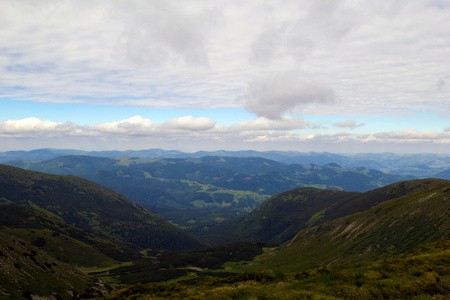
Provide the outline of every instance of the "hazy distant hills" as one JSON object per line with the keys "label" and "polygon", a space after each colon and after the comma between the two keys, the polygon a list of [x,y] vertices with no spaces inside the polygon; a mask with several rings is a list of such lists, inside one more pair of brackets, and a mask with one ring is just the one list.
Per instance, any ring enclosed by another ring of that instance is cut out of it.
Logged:
{"label": "hazy distant hills", "polygon": [[197,238],[187,233],[148,211],[115,191],[78,177],[53,175],[31,171],[4,165],[0,165],[0,204],[10,204],[38,209],[62,220],[66,223],[82,229],[89,230],[102,235],[113,241],[122,243],[141,248],[167,248],[171,249],[198,248],[207,245]]}
{"label": "hazy distant hills", "polygon": [[239,216],[252,210],[270,196],[289,190],[307,186],[328,189],[363,192],[403,180],[414,179],[410,176],[388,174],[375,170],[362,167],[356,168],[343,168],[336,164],[322,166],[312,165],[286,164],[258,157],[235,157],[209,156],[197,158],[162,158],[148,159],[125,157],[112,158],[72,155],[44,161],[15,161],[6,163],[20,168],[62,175],[71,174],[90,180],[119,192],[164,218],[198,235],[202,235],[219,222]]}
{"label": "hazy distant hills", "polygon": [[287,164],[297,164],[306,165],[313,164],[321,166],[332,163],[336,163],[344,168],[353,168],[364,167],[378,170],[388,173],[404,175],[410,175],[420,178],[426,178],[433,177],[440,178],[438,174],[444,171],[450,170],[450,154],[434,154],[430,153],[414,154],[374,153],[346,154],[322,153],[310,152],[306,153],[293,151],[227,151],[223,150],[215,151],[201,151],[193,153],[187,153],[174,150],[150,149],[145,150],[109,151],[86,151],[67,149],[38,149],[29,151],[14,151],[0,152],[0,162],[16,160],[35,161],[48,160],[62,156],[73,155],[81,155],[101,157],[117,157],[124,156],[137,157],[147,159],[151,159],[159,157],[174,158],[185,158],[189,157],[196,158],[207,156],[250,157],[259,157]]}

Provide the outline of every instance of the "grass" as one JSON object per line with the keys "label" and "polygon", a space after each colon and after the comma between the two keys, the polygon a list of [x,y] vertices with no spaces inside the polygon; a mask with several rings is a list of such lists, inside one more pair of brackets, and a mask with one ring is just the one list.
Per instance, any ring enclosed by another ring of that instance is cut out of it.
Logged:
{"label": "grass", "polygon": [[107,297],[107,299],[261,299],[445,299],[450,296],[450,241],[446,240],[430,244],[417,250],[401,255],[382,260],[340,267],[318,267],[305,270],[300,272],[284,273],[274,270],[269,270],[248,272],[235,276],[223,278],[207,277],[191,277],[187,280],[174,282],[142,284],[130,286],[114,294]]}

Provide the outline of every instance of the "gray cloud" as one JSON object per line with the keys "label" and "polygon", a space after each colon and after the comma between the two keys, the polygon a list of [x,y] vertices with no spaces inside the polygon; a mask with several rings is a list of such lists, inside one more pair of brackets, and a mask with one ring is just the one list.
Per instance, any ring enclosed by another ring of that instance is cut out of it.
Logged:
{"label": "gray cloud", "polygon": [[[151,138],[174,141],[187,139],[225,141],[273,141],[275,146],[280,141],[327,143],[357,142],[362,143],[416,143],[420,142],[448,144],[449,128],[424,131],[420,121],[416,132],[393,126],[391,132],[330,135],[324,125],[308,123],[307,119],[286,117],[286,113],[297,113],[303,116],[348,116],[350,120],[334,124],[346,131],[364,124],[364,117],[373,116],[405,117],[440,116],[447,119],[449,104],[450,26],[444,26],[450,17],[450,8],[437,1],[333,1],[285,0],[282,4],[264,1],[204,1],[196,0],[176,1],[166,0],[94,1],[76,0],[14,1],[0,0],[0,66],[2,73],[0,84],[0,101],[26,100],[42,103],[84,103],[145,108],[198,109],[244,108],[259,117],[255,120],[245,120],[244,114],[229,117],[233,125],[223,126],[208,118],[187,117],[163,120],[157,123],[145,118],[122,116],[124,120],[106,123],[92,119],[89,126],[77,126],[76,116],[67,114],[68,123],[48,122],[37,109],[34,119],[27,119],[25,114],[2,110],[4,118],[25,118],[21,120],[0,121],[0,136],[5,137],[57,136],[60,142],[66,136],[95,137],[118,141],[135,138],[134,145],[147,138],[145,146]],[[427,123],[427,129],[440,124]],[[241,94],[240,103],[234,100]]]}
{"label": "gray cloud", "polygon": [[434,85],[434,87],[438,90],[439,90],[443,89],[446,84],[446,82],[441,78],[439,79],[438,79]]}
{"label": "gray cloud", "polygon": [[116,43],[116,53],[122,53],[139,66],[156,67],[161,67],[167,64],[184,64],[196,66],[208,66],[207,39],[209,34],[221,18],[221,13],[216,9],[205,6],[196,7],[173,1],[158,1],[128,1],[124,3],[119,3],[119,9],[113,13],[121,20],[125,27]]}
{"label": "gray cloud", "polygon": [[357,127],[365,126],[365,123],[356,124],[355,120],[351,119],[348,120],[343,122],[338,122],[334,123],[334,126],[344,128],[349,128],[353,129]]}
{"label": "gray cloud", "polygon": [[376,139],[383,140],[399,140],[408,141],[431,140],[442,140],[448,144],[450,141],[450,135],[448,134],[442,133],[435,131],[430,130],[426,131],[421,131],[410,129],[405,129],[402,131],[394,131],[375,133],[374,136]]}
{"label": "gray cloud", "polygon": [[271,74],[267,76],[253,80],[248,85],[247,92],[241,98],[244,102],[245,109],[259,116],[271,119],[279,119],[283,114],[295,108],[298,108],[312,103],[321,104],[329,104],[334,102],[334,92],[322,82],[305,76],[301,76],[293,72],[287,72],[283,73]]}

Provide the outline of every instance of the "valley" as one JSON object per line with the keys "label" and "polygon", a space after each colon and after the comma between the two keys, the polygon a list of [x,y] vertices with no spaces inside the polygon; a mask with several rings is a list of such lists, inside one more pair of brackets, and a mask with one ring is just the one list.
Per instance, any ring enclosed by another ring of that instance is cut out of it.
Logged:
{"label": "valley", "polygon": [[75,175],[113,189],[172,223],[198,236],[210,236],[223,221],[225,225],[251,211],[271,196],[300,187],[311,187],[347,191],[363,192],[390,184],[402,180],[408,180],[416,178],[409,175],[386,174],[380,171],[363,167],[353,168],[343,168],[333,163],[322,166],[314,165],[287,164],[258,157],[238,157],[208,156],[197,158],[162,158],[146,159],[134,157],[102,157],[78,156],[65,156],[43,161],[11,161],[6,164],[26,169],[60,175]]}
{"label": "valley", "polygon": [[450,180],[435,178],[416,179],[409,175],[394,175],[363,167],[345,168],[333,162],[322,166],[311,164],[289,164],[258,157],[211,156],[182,158],[101,157],[78,155],[69,155],[41,161],[12,161],[0,166],[0,262],[1,278],[0,299],[46,296],[63,298],[132,299],[237,298],[361,299],[382,298],[429,299],[449,296],[450,270]]}

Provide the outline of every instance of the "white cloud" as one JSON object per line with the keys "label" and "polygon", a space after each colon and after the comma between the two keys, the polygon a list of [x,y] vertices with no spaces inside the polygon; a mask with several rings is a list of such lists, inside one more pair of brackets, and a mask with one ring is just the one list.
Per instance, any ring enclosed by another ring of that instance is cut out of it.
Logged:
{"label": "white cloud", "polygon": [[79,128],[78,126],[69,122],[63,123],[55,122],[47,120],[43,121],[35,117],[25,118],[26,119],[14,120],[0,121],[0,135],[10,135],[14,136],[27,135],[39,133],[66,133],[71,132],[76,133]]}
{"label": "white cloud", "polygon": [[134,135],[149,134],[154,131],[155,125],[152,121],[148,119],[144,119],[140,116],[134,116],[134,117],[127,119],[119,121],[97,124],[90,126],[88,130],[104,133],[125,134],[130,135]]}
{"label": "white cloud", "polygon": [[289,130],[301,129],[306,127],[310,125],[310,123],[301,118],[296,118],[288,116],[284,116],[279,119],[274,120],[263,117],[259,117],[259,118],[255,120],[241,121],[231,126],[232,130],[282,130],[284,131]]}
{"label": "white cloud", "polygon": [[191,116],[187,116],[173,119],[169,121],[161,123],[153,123],[150,119],[145,119],[140,116],[134,116],[134,117],[120,121],[106,123],[96,124],[89,127],[89,131],[96,131],[102,133],[108,133],[128,135],[157,135],[164,134],[170,131],[173,133],[177,132],[179,133],[189,131],[202,131],[214,128],[215,124],[215,121],[203,117],[199,118],[195,118]]}
{"label": "white cloud", "polygon": [[344,128],[349,128],[353,129],[357,127],[365,126],[365,123],[356,124],[355,120],[351,119],[347,119],[349,120],[342,122],[338,122],[334,123],[334,126]]}
{"label": "white cloud", "polygon": [[326,104],[333,103],[334,97],[333,91],[320,81],[302,76],[295,72],[283,72],[285,73],[272,74],[249,82],[247,91],[241,98],[244,102],[244,107],[249,111],[259,116],[271,119],[278,119],[285,113],[297,108],[301,109],[305,105],[313,103]]}
{"label": "white cloud", "polygon": [[185,117],[175,118],[169,121],[165,122],[160,126],[161,128],[174,129],[186,130],[199,131],[207,130],[211,129],[215,127],[216,122],[210,119],[204,117],[196,118],[192,116],[183,116]]}
{"label": "white cloud", "polygon": [[[202,149],[223,149],[235,150],[243,147],[255,149],[278,149],[304,151],[329,151],[352,152],[362,149],[369,151],[386,151],[400,147],[407,152],[419,149],[430,152],[430,145],[434,151],[443,152],[450,143],[450,134],[444,132],[430,131],[422,131],[407,129],[400,131],[381,132],[374,134],[353,134],[346,132],[339,132],[334,134],[320,133],[311,133],[312,124],[300,118],[285,116],[278,120],[272,120],[262,117],[252,121],[244,121],[228,126],[219,125],[211,119],[188,116],[173,119],[167,122],[155,123],[140,116],[136,116],[124,120],[101,123],[89,126],[82,126],[68,122],[64,123],[30,118],[4,121],[0,121],[0,138],[8,141],[3,145],[32,145],[32,149],[46,147],[52,147],[102,149],[159,148],[166,148],[196,151]],[[409,145],[414,144],[413,149]]]}

